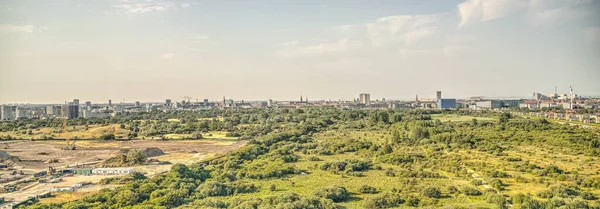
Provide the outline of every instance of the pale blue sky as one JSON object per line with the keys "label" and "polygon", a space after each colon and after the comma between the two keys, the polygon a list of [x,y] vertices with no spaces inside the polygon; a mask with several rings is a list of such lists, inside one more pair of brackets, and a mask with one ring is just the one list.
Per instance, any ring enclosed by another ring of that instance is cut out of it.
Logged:
{"label": "pale blue sky", "polygon": [[411,99],[417,94],[424,99],[434,97],[435,90],[442,90],[445,97],[491,96],[528,96],[534,88],[543,93],[552,93],[555,85],[565,94],[571,85],[579,95],[600,95],[600,0],[435,0],[369,1],[349,0],[257,1],[241,0],[237,1],[99,0],[8,1],[0,0],[0,103],[24,102],[41,103],[57,103],[75,98],[96,102],[117,101],[160,101],[166,98],[180,100],[184,97],[218,99],[224,96],[235,99],[295,99],[304,94],[311,99],[351,99],[363,92],[370,92],[372,98]]}

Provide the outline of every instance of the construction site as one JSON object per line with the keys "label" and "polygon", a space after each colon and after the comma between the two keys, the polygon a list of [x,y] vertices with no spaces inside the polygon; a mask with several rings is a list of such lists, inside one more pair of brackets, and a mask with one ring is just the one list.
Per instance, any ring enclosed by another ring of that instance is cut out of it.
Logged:
{"label": "construction site", "polygon": [[[0,204],[1,207],[12,207],[16,204],[35,198],[44,197],[53,197],[49,193],[66,192],[80,192],[87,193],[111,186],[112,185],[96,185],[102,179],[117,175],[126,175],[133,172],[140,172],[149,177],[169,170],[172,164],[179,163],[189,164],[234,150],[244,145],[247,141],[223,140],[201,140],[161,141],[143,140],[121,141],[78,140],[76,144],[72,139],[68,143],[63,140],[49,140],[47,141],[9,141],[1,144],[0,157],[0,197],[4,198],[4,202]],[[129,150],[143,150],[147,159],[145,163],[128,167],[117,167],[107,168],[102,163],[107,159],[122,155]]]}

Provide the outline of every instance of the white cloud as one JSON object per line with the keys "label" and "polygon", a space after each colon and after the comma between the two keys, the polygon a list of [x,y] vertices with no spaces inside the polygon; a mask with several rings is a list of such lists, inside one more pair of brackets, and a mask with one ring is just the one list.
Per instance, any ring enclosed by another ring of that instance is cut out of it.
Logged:
{"label": "white cloud", "polygon": [[277,54],[284,57],[292,57],[307,56],[324,55],[334,53],[342,52],[358,48],[362,45],[360,42],[350,40],[347,38],[334,42],[328,42],[310,46],[298,46],[298,42],[291,42],[285,43],[284,48],[280,50]]}
{"label": "white cloud", "polygon": [[590,4],[594,0],[467,0],[457,5],[460,18],[460,22],[459,27],[463,27],[469,25],[483,22],[504,17],[513,13],[522,12],[526,13],[532,23],[536,25],[554,22],[561,19],[571,19],[587,15],[591,12],[584,11],[585,5]]}
{"label": "white cloud", "polygon": [[595,11],[588,11],[587,5],[591,3],[591,0],[532,0],[529,5],[528,16],[530,22],[534,25],[545,25],[554,23],[559,22],[562,20],[572,20],[584,17],[591,14]]}
{"label": "white cloud", "polygon": [[436,27],[425,27],[421,28],[418,28],[414,30],[410,31],[407,32],[404,36],[404,43],[405,45],[409,45],[414,43],[429,36],[433,35],[436,31]]}
{"label": "white cloud", "polygon": [[166,59],[170,59],[174,57],[175,55],[172,53],[164,53],[162,56],[162,58]]}
{"label": "white cloud", "polygon": [[388,16],[377,19],[374,23],[370,23],[365,25],[367,35],[374,46],[379,46],[390,42],[403,41],[407,44],[409,44],[434,34],[436,30],[435,26],[431,26],[439,20],[444,14],[433,14],[431,15],[408,15]]}
{"label": "white cloud", "polygon": [[[115,10],[116,14],[128,16],[142,16],[149,13],[163,12],[166,11],[175,10],[177,6],[175,3],[168,1],[163,1],[159,0],[155,1],[151,0],[123,0],[122,3],[111,5]],[[182,3],[181,7],[184,7]]]}
{"label": "white cloud", "polygon": [[589,27],[584,29],[584,39],[589,42],[596,43],[600,42],[600,27]]}
{"label": "white cloud", "polygon": [[[5,33],[32,33],[36,31],[37,30],[34,26],[30,25],[16,25],[4,24],[0,24],[0,32]],[[43,27],[44,30],[48,28],[44,27]]]}
{"label": "white cloud", "polygon": [[202,42],[208,39],[209,38],[208,36],[196,35],[197,36],[192,36],[190,37],[193,41],[198,42]]}
{"label": "white cloud", "polygon": [[491,20],[503,17],[511,13],[526,9],[528,6],[528,0],[466,0],[465,2],[461,3],[457,6],[458,10],[461,20],[459,26],[462,27],[470,24],[482,22]]}
{"label": "white cloud", "polygon": [[191,5],[188,3],[182,3],[181,6],[183,8],[189,7]]}

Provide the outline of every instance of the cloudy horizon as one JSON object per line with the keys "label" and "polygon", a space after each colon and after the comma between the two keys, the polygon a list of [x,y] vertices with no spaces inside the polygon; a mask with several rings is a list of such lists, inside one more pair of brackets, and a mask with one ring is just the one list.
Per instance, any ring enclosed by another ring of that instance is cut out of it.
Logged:
{"label": "cloudy horizon", "polygon": [[445,98],[465,98],[471,96],[502,97],[527,97],[533,91],[550,94],[556,85],[560,93],[568,93],[570,85],[578,95],[600,95],[600,0],[414,0],[369,2],[356,0],[306,1],[201,1],[182,0],[26,1],[0,1],[0,103],[58,103],[76,98],[97,103],[117,102],[181,100],[184,95],[199,99],[220,100],[223,96],[237,100],[294,100],[303,95],[312,100],[350,100],[365,92],[370,93],[372,99],[392,99],[433,98],[436,90],[442,90]]}

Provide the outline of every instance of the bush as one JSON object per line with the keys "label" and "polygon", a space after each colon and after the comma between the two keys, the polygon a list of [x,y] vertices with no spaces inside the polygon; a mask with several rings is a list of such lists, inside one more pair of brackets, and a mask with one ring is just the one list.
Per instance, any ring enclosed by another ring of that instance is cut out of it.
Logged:
{"label": "bush", "polygon": [[431,198],[440,198],[441,196],[441,191],[436,187],[428,187],[424,189],[420,192],[425,196]]}
{"label": "bush", "polygon": [[203,135],[199,132],[193,132],[191,136],[192,139],[203,139]]}
{"label": "bush", "polygon": [[586,191],[585,191],[581,193],[580,196],[582,199],[587,200],[593,200],[597,199],[595,195],[593,193]]}
{"label": "bush", "polygon": [[416,196],[409,196],[406,201],[406,205],[416,207],[418,207],[420,202],[420,198]]}
{"label": "bush", "polygon": [[378,195],[378,196],[366,199],[363,206],[368,209],[373,209],[388,208],[395,207],[403,203],[404,201],[403,199],[398,196],[394,194],[386,193],[387,194]]}
{"label": "bush", "polygon": [[113,134],[103,134],[105,135],[101,135],[100,138],[100,139],[105,140],[112,140],[116,139],[115,135]]}
{"label": "bush", "polygon": [[377,189],[375,187],[367,186],[369,185],[364,185],[359,188],[359,192],[365,194],[373,194],[377,193]]}
{"label": "bush", "polygon": [[453,194],[459,192],[458,189],[459,188],[454,187],[456,186],[451,185],[446,188],[446,189],[448,193]]}
{"label": "bush", "polygon": [[271,184],[270,187],[270,191],[276,191],[277,189],[276,190],[276,185],[275,184]]}
{"label": "bush", "polygon": [[481,191],[477,190],[476,188],[470,187],[464,187],[461,189],[461,193],[462,193],[469,196],[478,196],[482,194]]}
{"label": "bush", "polygon": [[321,159],[317,157],[313,156],[312,156],[307,159],[310,161],[321,161]]}
{"label": "bush", "polygon": [[314,195],[318,197],[329,199],[335,202],[342,202],[350,199],[351,198],[351,194],[346,190],[346,188],[338,186],[332,186],[328,187],[322,188],[316,191]]}
{"label": "bush", "polygon": [[489,184],[490,186],[499,191],[502,191],[504,189],[504,185],[502,181],[498,179],[493,179]]}

